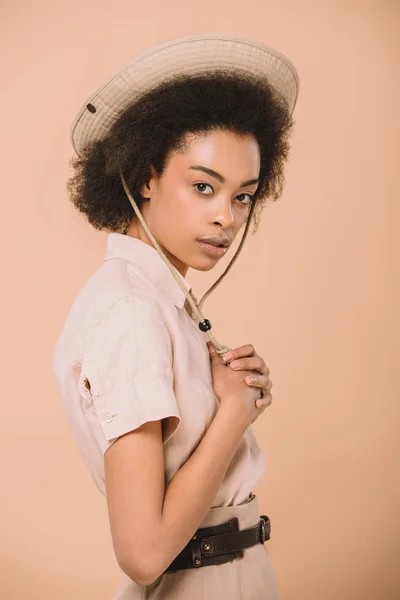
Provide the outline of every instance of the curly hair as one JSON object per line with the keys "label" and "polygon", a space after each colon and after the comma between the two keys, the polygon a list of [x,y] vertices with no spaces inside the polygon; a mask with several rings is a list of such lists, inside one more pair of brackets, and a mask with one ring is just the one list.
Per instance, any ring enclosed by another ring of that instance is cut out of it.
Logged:
{"label": "curly hair", "polygon": [[122,185],[119,172],[120,167],[133,196],[140,210],[143,200],[140,191],[150,178],[152,165],[158,175],[162,176],[171,153],[175,151],[184,151],[189,146],[185,134],[205,134],[218,129],[235,133],[239,136],[253,134],[260,148],[260,162],[259,185],[253,199],[252,223],[254,227],[253,233],[257,230],[260,213],[268,198],[278,199],[282,192],[284,181],[283,166],[289,155],[289,135],[294,123],[286,99],[275,90],[269,83],[241,73],[231,74],[220,70],[201,75],[191,76],[179,75],[163,82],[151,91],[144,94],[123,112],[114,124],[106,138],[86,145],[79,157],[73,157],[70,162],[75,174],[66,182],[70,198],[76,208],[85,215],[95,229],[126,233],[135,213]]}

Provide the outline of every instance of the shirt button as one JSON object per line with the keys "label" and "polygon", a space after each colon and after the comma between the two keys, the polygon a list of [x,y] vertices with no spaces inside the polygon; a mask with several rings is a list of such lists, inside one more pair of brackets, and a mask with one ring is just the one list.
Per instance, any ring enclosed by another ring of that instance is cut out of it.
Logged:
{"label": "shirt button", "polygon": [[108,423],[110,423],[111,422],[113,418],[111,414],[107,413],[104,418],[104,420]]}

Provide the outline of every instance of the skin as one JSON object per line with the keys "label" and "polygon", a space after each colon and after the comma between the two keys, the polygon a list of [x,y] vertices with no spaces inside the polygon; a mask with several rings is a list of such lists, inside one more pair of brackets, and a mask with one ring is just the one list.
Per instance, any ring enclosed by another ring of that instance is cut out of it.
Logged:
{"label": "skin", "polygon": [[[196,240],[208,236],[228,236],[232,243],[246,222],[250,208],[250,199],[257,189],[257,181],[241,188],[242,183],[258,179],[260,166],[260,153],[256,139],[251,135],[239,136],[232,132],[218,130],[200,134],[188,134],[185,140],[189,142],[188,150],[172,152],[163,174],[160,178],[151,166],[152,177],[140,193],[145,199],[141,209],[144,220],[170,262],[185,277],[189,268],[209,272],[222,257],[211,257],[203,251]],[[246,383],[263,391],[264,400],[257,400],[257,406],[265,408],[271,403],[269,369],[250,343],[230,351],[227,361],[232,369],[253,371],[246,379]],[[126,234],[153,246],[139,220],[134,216]],[[225,178],[223,183],[211,174],[190,167],[199,165],[213,170]]]}
{"label": "skin", "polygon": [[[160,179],[151,167],[152,177],[148,183],[141,191],[141,195],[149,200],[142,205],[142,214],[147,224],[171,263],[185,277],[189,267],[203,271],[211,270],[220,258],[207,256],[195,240],[205,236],[218,235],[226,235],[233,241],[246,221],[250,208],[250,195],[254,194],[257,188],[257,183],[240,188],[240,184],[245,181],[259,178],[260,158],[258,145],[253,135],[240,138],[229,132],[215,131],[205,135],[188,135],[186,139],[190,145],[188,152],[174,152],[170,157],[163,175]],[[152,245],[140,223],[134,216],[127,233]],[[225,184],[220,183],[213,175],[188,168],[194,165],[200,165],[214,170],[225,178]]]}

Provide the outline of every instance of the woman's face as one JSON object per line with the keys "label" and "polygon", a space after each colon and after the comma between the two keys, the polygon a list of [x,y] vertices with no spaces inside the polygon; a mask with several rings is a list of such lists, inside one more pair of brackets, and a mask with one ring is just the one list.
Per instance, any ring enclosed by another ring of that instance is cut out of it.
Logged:
{"label": "woman's face", "polygon": [[[206,135],[190,134],[186,138],[190,144],[189,151],[172,153],[162,177],[158,178],[152,169],[153,176],[140,193],[147,199],[142,206],[141,213],[151,232],[172,264],[185,276],[189,267],[201,271],[209,271],[231,249],[218,250],[202,245],[198,241],[209,236],[227,240],[231,244],[246,221],[250,210],[250,198],[257,189],[260,165],[260,157],[258,143],[252,135],[240,137],[231,132],[218,130],[210,132]],[[153,245],[135,215],[126,234]],[[204,172],[203,168],[214,172]]]}

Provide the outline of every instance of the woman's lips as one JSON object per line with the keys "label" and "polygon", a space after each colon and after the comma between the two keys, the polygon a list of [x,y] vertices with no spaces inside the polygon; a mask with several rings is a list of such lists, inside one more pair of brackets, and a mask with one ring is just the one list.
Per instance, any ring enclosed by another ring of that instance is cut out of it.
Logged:
{"label": "woman's lips", "polygon": [[205,253],[211,256],[215,257],[219,257],[223,256],[226,252],[228,248],[229,247],[220,247],[198,240],[197,241],[198,243]]}

